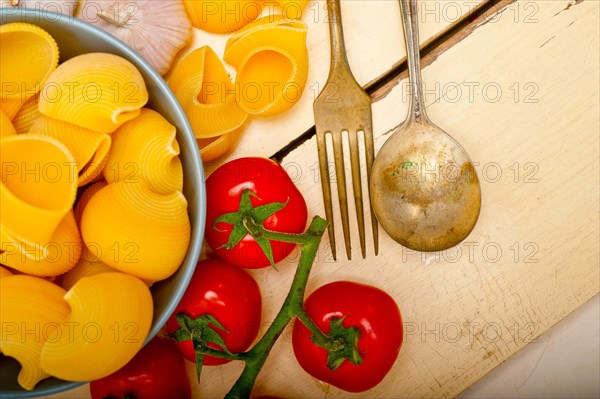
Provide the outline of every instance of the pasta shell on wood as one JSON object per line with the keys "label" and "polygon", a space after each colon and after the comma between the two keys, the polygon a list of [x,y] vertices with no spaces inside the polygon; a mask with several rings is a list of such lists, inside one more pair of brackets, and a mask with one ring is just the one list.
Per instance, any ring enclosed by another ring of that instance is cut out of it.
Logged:
{"label": "pasta shell on wood", "polygon": [[39,244],[31,245],[10,236],[10,233],[3,237],[2,247],[4,251],[0,255],[0,263],[26,274],[42,277],[51,277],[61,275],[72,269],[79,261],[82,251],[81,237],[72,212],[69,212],[63,219],[54,232],[49,242],[44,245]]}
{"label": "pasta shell on wood", "polygon": [[103,173],[107,182],[111,183],[121,181],[130,182],[136,182],[140,179],[148,183],[150,189],[160,194],[168,194],[175,191],[183,191],[183,170],[179,155],[180,151],[176,136],[176,128],[161,115],[155,111],[145,108],[137,118],[124,124],[113,135],[113,141],[112,148]]}
{"label": "pasta shell on wood", "polygon": [[184,0],[185,7],[193,25],[198,28],[209,32],[218,33],[226,33],[236,31],[257,18],[260,15],[264,1],[262,0],[231,0],[218,2],[211,0]]}
{"label": "pasta shell on wood", "polygon": [[237,69],[236,88],[239,92],[238,97],[239,106],[246,112],[252,115],[274,115],[285,111],[292,107],[301,97],[308,75],[308,53],[306,45],[307,25],[301,21],[284,19],[282,17],[266,16],[245,27],[228,40],[223,59]]}
{"label": "pasta shell on wood", "polygon": [[197,138],[209,138],[223,135],[239,128],[246,121],[248,114],[241,109],[237,103],[235,88],[224,66],[215,53],[210,47],[205,46],[193,51],[176,64],[170,77],[168,83],[185,112]]}
{"label": "pasta shell on wood", "polygon": [[[41,367],[47,373],[58,378],[71,381],[89,381],[104,377],[120,369],[137,353],[142,346],[150,328],[153,312],[153,303],[151,294],[148,288],[141,280],[124,273],[114,272],[93,275],[82,278],[65,294],[64,298],[70,307],[71,311],[61,324],[63,333],[56,340],[45,342],[41,354]],[[75,328],[75,332],[68,328]]]}
{"label": "pasta shell on wood", "polygon": [[106,53],[89,53],[74,57],[64,62],[51,74],[43,88],[39,103],[39,111],[46,116],[102,133],[112,133],[124,123],[139,116],[141,108],[148,102],[148,93],[142,76],[138,69],[129,61],[119,56]]}
{"label": "pasta shell on wood", "polygon": [[23,102],[37,93],[58,65],[59,57],[59,50],[55,41],[49,33],[33,24],[16,22],[0,26],[0,94],[3,102],[7,100],[19,100]]}
{"label": "pasta shell on wood", "polygon": [[0,157],[2,164],[0,171],[0,225],[12,238],[20,240],[30,245],[46,245],[51,239],[58,225],[72,208],[77,193],[77,173],[75,167],[75,159],[66,146],[52,137],[28,134],[3,137],[0,142]]}
{"label": "pasta shell on wood", "polygon": [[48,136],[56,139],[65,145],[73,155],[76,161],[76,166],[78,174],[78,185],[82,186],[92,181],[101,174],[110,150],[112,140],[110,135],[83,128],[72,124],[48,117],[44,115],[40,115],[34,122],[30,128],[29,132],[33,134]]}
{"label": "pasta shell on wood", "polygon": [[214,160],[220,157],[229,151],[233,147],[239,135],[235,132],[231,132],[233,133],[223,135],[218,137],[207,139],[197,139],[197,143],[200,150],[201,157],[204,162],[209,162]]}
{"label": "pasta shell on wood", "polygon": [[[3,327],[0,342],[0,347],[3,354],[14,358],[22,365],[18,377],[18,384],[26,390],[32,390],[38,382],[51,375],[41,369],[41,353],[44,345],[48,339],[54,339],[60,331],[60,325],[70,312],[69,304],[63,299],[66,292],[63,288],[43,279],[26,275],[15,275],[0,278],[0,323]],[[39,334],[29,333],[40,330]]]}
{"label": "pasta shell on wood", "polygon": [[101,261],[116,269],[148,281],[159,281],[171,276],[180,266],[186,254],[190,238],[190,224],[187,212],[187,201],[181,192],[174,192],[164,195],[152,191],[144,181],[136,183],[123,181],[110,184],[98,191],[90,200],[84,210],[81,223],[81,230],[84,241],[89,248],[92,244],[96,247]]}

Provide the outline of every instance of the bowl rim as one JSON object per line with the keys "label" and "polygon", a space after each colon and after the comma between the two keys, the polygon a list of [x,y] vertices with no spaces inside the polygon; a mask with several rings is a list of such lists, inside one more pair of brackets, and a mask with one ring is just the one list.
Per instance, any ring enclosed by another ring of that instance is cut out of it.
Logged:
{"label": "bowl rim", "polygon": [[[183,296],[195,270],[196,265],[199,259],[204,234],[206,215],[206,195],[204,173],[204,166],[202,162],[193,130],[186,115],[178,101],[163,77],[138,53],[122,41],[109,33],[87,22],[76,17],[40,9],[16,8],[16,12],[6,7],[0,7],[0,25],[15,22],[26,22],[35,25],[35,21],[43,20],[49,22],[74,25],[77,30],[84,31],[113,46],[138,68],[142,70],[145,80],[150,81],[157,87],[158,91],[163,92],[169,100],[169,106],[174,108],[177,118],[182,122],[181,131],[177,134],[178,140],[183,139],[183,145],[192,146],[190,162],[198,172],[184,179],[184,185],[189,178],[188,183],[195,192],[196,204],[188,204],[188,210],[192,205],[201,204],[197,210],[195,219],[191,225],[191,233],[190,241],[183,264],[191,263],[181,277],[181,283],[159,318],[153,321],[154,326],[145,338],[144,345],[157,335],[174,311]],[[55,394],[68,391],[88,382],[73,382],[65,381],[65,383],[39,389],[5,392],[0,390],[0,396],[7,399],[16,398],[29,398]],[[12,14],[20,17],[19,21],[6,21]],[[194,180],[191,176],[198,176]]]}

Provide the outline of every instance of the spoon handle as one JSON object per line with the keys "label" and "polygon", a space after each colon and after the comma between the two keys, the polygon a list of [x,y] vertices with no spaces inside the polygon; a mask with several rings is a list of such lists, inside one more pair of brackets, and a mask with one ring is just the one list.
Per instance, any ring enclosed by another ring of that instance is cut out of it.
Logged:
{"label": "spoon handle", "polygon": [[409,74],[410,92],[411,94],[409,107],[408,122],[426,123],[428,120],[425,110],[425,106],[422,91],[422,87],[420,63],[419,37],[418,34],[418,13],[417,0],[399,0],[403,22],[403,26],[407,55]]}

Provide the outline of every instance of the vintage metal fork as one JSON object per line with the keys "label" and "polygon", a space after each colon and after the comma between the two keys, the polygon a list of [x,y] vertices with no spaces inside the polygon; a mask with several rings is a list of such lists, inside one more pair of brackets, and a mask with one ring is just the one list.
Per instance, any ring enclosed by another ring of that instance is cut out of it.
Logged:
{"label": "vintage metal fork", "polygon": [[[358,135],[361,130],[364,135],[368,188],[370,183],[370,174],[374,157],[372,126],[371,103],[370,97],[357,82],[351,72],[346,56],[341,18],[340,0],[327,0],[330,32],[331,58],[329,77],[323,89],[313,104],[316,128],[321,180],[326,216],[329,223],[328,232],[331,245],[332,255],[336,259],[336,251],[329,169],[326,144],[326,134],[330,133],[332,138],[339,203],[347,257],[351,260],[351,246],[345,173],[342,139],[342,133],[347,130],[350,153],[352,180],[362,258],[366,257],[364,213],[359,153]],[[378,252],[378,227],[376,219],[372,210],[370,210],[375,254]]]}

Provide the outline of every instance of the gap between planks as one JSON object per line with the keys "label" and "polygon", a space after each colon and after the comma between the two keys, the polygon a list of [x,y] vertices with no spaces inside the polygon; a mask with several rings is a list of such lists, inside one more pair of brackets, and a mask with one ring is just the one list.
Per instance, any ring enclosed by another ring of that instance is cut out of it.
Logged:
{"label": "gap between planks", "polygon": [[[480,4],[462,19],[456,22],[447,29],[421,45],[421,64],[422,68],[431,64],[443,53],[470,35],[479,27],[484,25],[505,8],[517,0],[486,0]],[[388,72],[368,83],[364,88],[371,97],[373,102],[379,101],[386,96],[389,91],[408,75],[406,56],[391,68]],[[312,138],[316,133],[315,127],[313,126],[275,153],[270,158],[280,163],[292,152],[297,148]]]}

